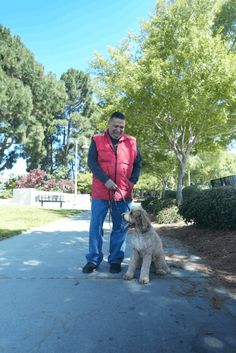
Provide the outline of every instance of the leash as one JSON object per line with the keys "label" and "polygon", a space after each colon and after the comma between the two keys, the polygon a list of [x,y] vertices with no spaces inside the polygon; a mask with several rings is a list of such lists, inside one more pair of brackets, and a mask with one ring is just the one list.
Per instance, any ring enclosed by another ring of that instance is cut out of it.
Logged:
{"label": "leash", "polygon": [[124,203],[125,203],[129,211],[130,211],[130,209],[129,205],[124,196],[121,190],[117,187],[116,192],[117,190],[120,194]]}
{"label": "leash", "polygon": [[109,225],[111,229],[111,225],[112,209],[112,203],[115,203],[115,205],[117,201],[115,199],[115,193],[116,191],[120,194],[123,201],[127,207],[127,208],[130,212],[130,208],[129,205],[124,196],[121,190],[117,187],[116,190],[110,190],[109,191],[109,197],[110,195],[110,191],[112,191],[112,195],[111,199],[110,196],[108,201],[109,215]]}
{"label": "leash", "polygon": [[[111,224],[112,212],[112,203],[114,200],[114,192],[113,190],[109,190],[109,196],[108,205],[109,213],[108,220],[110,229],[111,228]],[[112,195],[110,198],[110,191],[112,191]]]}

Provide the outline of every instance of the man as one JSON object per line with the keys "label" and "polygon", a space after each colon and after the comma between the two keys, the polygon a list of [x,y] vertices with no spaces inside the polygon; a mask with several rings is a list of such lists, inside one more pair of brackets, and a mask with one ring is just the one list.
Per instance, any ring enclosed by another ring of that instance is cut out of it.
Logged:
{"label": "man", "polygon": [[110,237],[110,245],[108,261],[110,265],[110,273],[119,273],[121,270],[121,263],[124,257],[126,230],[122,221],[122,213],[126,212],[131,205],[133,188],[139,177],[141,168],[141,157],[137,147],[135,138],[124,133],[125,123],[125,117],[123,113],[119,112],[114,112],[111,116],[108,123],[108,128],[104,133],[100,134],[94,135],[88,153],[88,165],[93,174],[92,193],[91,218],[89,236],[89,253],[86,255],[87,263],[83,268],[83,273],[91,273],[97,268],[103,259],[102,244],[103,246],[103,224],[109,208],[111,213],[113,227]]}

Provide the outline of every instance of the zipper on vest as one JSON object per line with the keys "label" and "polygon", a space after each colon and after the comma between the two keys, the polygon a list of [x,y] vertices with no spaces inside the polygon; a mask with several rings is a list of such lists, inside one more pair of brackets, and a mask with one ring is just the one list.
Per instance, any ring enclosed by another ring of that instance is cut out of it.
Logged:
{"label": "zipper on vest", "polygon": [[116,184],[117,170],[117,153],[118,145],[117,143],[117,148],[116,149],[113,147],[115,155],[115,182]]}
{"label": "zipper on vest", "polygon": [[117,143],[117,147],[115,148],[112,142],[109,141],[109,144],[111,148],[114,153],[115,157],[115,168],[114,181],[116,184],[117,172],[117,152],[119,141]]}

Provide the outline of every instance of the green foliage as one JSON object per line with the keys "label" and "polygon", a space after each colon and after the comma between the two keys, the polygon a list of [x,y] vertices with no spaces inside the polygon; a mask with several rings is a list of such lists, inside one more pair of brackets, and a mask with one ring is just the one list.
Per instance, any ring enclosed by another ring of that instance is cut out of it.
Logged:
{"label": "green foliage", "polygon": [[[30,89],[24,85],[21,81],[12,77],[8,77],[1,67],[1,62],[0,64],[0,82],[1,86],[0,93],[0,131],[1,135],[0,154],[0,171],[6,168],[11,168],[16,161],[21,152],[19,148],[15,147],[13,150],[11,145],[22,143],[25,137],[25,128],[32,109],[32,102]],[[1,53],[1,40],[0,42],[0,55]],[[1,26],[0,28],[0,37],[1,35]]]}
{"label": "green foliage", "polygon": [[228,41],[230,49],[235,51],[236,47],[235,45],[236,43],[236,11],[235,0],[224,0],[223,2],[222,0],[222,5],[219,10],[214,21],[213,29],[216,33],[220,31],[222,37]]}
{"label": "green foliage", "polygon": [[27,161],[28,170],[39,167],[44,170],[51,173],[53,170],[53,164],[54,144],[57,142],[56,129],[58,117],[63,113],[67,96],[65,90],[64,84],[62,81],[58,81],[54,75],[51,73],[40,78],[37,83],[33,85],[32,90],[33,94],[33,108],[30,125],[28,126],[27,133],[28,137],[24,144],[24,150],[27,156],[28,156]]}
{"label": "green foliage", "polygon": [[12,198],[13,196],[13,190],[11,189],[6,189],[0,194],[0,198],[5,199]]}
{"label": "green foliage", "polygon": [[141,201],[141,204],[144,209],[148,212],[151,213],[154,208],[155,203],[158,199],[154,197],[150,196]]}
{"label": "green foliage", "polygon": [[68,96],[67,105],[67,110],[69,114],[73,112],[79,112],[83,116],[90,117],[94,109],[94,104],[92,96],[93,92],[90,78],[88,74],[78,70],[74,69],[69,69],[67,72],[62,74],[61,79],[65,83],[66,92]]}
{"label": "green foliage", "polygon": [[68,98],[66,102],[64,113],[57,122],[57,134],[60,145],[56,152],[56,166],[63,165],[70,168],[70,170],[74,172],[74,157],[75,149],[70,146],[76,143],[78,147],[78,153],[80,157],[80,167],[86,168],[86,152],[83,147],[90,140],[94,130],[94,122],[97,113],[95,104],[93,98],[93,93],[91,80],[88,74],[78,70],[70,69],[68,71],[62,74],[61,79],[64,82],[66,91]]}
{"label": "green foliage", "polygon": [[5,185],[5,189],[8,190],[12,190],[16,187],[17,179],[15,177],[11,177]]}
{"label": "green foliage", "polygon": [[176,199],[176,191],[174,190],[170,190],[166,189],[163,194],[162,198],[167,199]]}
{"label": "green foliage", "polygon": [[138,183],[136,184],[134,189],[135,195],[141,198],[145,197],[146,194],[150,194],[151,192],[155,192],[155,193],[161,190],[162,186],[160,180],[160,179],[155,176],[144,172],[140,177]]}
{"label": "green foliage", "polygon": [[16,178],[13,177],[9,179],[8,182],[4,185],[4,189],[2,193],[0,194],[0,198],[6,199],[14,197],[13,196],[13,189],[16,188],[16,182],[17,182]]}
{"label": "green foliage", "polygon": [[179,211],[177,206],[170,206],[172,207],[162,209],[156,216],[155,219],[159,224],[170,224],[179,222],[183,220],[184,219],[180,216]]}
{"label": "green foliage", "polygon": [[77,185],[79,193],[84,194],[91,194],[92,177],[91,173],[87,173],[89,172],[85,173],[79,173],[78,176],[78,180]]}
{"label": "green foliage", "polygon": [[20,37],[16,36],[12,36],[9,30],[0,25],[0,80],[1,84],[0,95],[0,105],[1,109],[0,122],[1,129],[0,162],[0,170],[10,169],[20,155],[27,157],[28,168],[31,169],[39,166],[43,166],[48,170],[52,164],[52,143],[54,139],[53,134],[55,131],[54,119],[63,111],[66,98],[64,83],[57,81],[55,75],[51,74],[45,75],[42,66],[35,61],[34,56],[25,46],[21,41]]}
{"label": "green foliage", "polygon": [[190,159],[191,161],[195,160],[195,163],[191,163],[190,165],[191,181],[196,184],[200,183],[209,185],[210,180],[219,178],[223,176],[231,175],[235,174],[236,168],[236,153],[232,151],[219,150],[214,152],[206,152],[198,153],[198,155]]}
{"label": "green foliage", "polygon": [[164,160],[168,153],[173,153],[175,157],[175,163],[168,165],[172,167],[173,176],[177,165],[178,171],[177,198],[181,203],[183,179],[186,169],[188,158],[191,152],[214,148],[218,145],[226,145],[232,137],[232,128],[235,132],[236,115],[231,113],[234,104],[235,86],[236,66],[235,54],[228,50],[227,44],[213,31],[212,27],[216,14],[219,9],[219,3],[212,0],[177,0],[173,2],[158,2],[156,14],[142,27],[142,34],[137,41],[130,37],[117,48],[108,50],[110,57],[105,59],[98,55],[93,65],[99,82],[99,88],[98,95],[105,106],[106,111],[119,107],[127,113],[129,130],[137,136],[142,149],[144,149],[148,160],[154,160],[157,168],[159,160]]}
{"label": "green foliage", "polygon": [[227,229],[232,230],[236,229],[236,189],[232,187],[221,187],[207,190],[203,190],[196,193],[191,197],[185,199],[179,209],[180,214],[186,222],[193,222],[199,226],[208,228],[221,229]]}
{"label": "green foliage", "polygon": [[61,80],[57,80],[55,75],[51,73],[45,75],[43,67],[36,62],[32,53],[24,46],[19,37],[12,36],[9,30],[0,25],[0,80],[1,84],[0,95],[0,105],[1,109],[0,122],[1,130],[0,161],[0,171],[13,166],[19,156],[23,156],[26,160],[28,170],[39,168],[51,174],[60,166],[70,167],[71,172],[74,168],[74,151],[70,149],[71,143],[78,143],[81,166],[85,167],[85,151],[81,148],[93,133],[92,114],[95,110],[91,81],[89,75],[80,71],[71,69],[61,76]]}
{"label": "green foliage", "polygon": [[65,179],[69,178],[69,168],[68,168],[64,166],[60,166],[57,170],[52,173],[52,178],[56,179],[57,180]]}
{"label": "green foliage", "polygon": [[178,214],[178,209],[176,199],[172,198],[174,197],[162,199],[154,198],[151,197],[146,199],[141,202],[142,207],[153,216],[156,221],[161,224],[166,223],[175,223],[180,221],[183,220],[179,213]]}
{"label": "green foliage", "polygon": [[146,211],[155,215],[159,213],[162,210],[176,205],[176,200],[172,198],[165,199],[161,199],[155,198],[150,197],[143,201],[141,203],[142,206]]}
{"label": "green foliage", "polygon": [[199,189],[197,185],[190,185],[192,186],[188,186],[184,188],[183,188],[182,192],[183,196],[183,199],[184,201],[194,196],[200,192],[200,187]]}

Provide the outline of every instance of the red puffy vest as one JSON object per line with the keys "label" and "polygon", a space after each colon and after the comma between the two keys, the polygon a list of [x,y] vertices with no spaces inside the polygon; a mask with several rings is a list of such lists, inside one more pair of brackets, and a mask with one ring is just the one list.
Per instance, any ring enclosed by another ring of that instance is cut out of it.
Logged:
{"label": "red puffy vest", "polygon": [[[134,137],[124,134],[120,138],[118,143],[117,152],[115,152],[112,142],[109,136],[108,131],[104,133],[95,135],[93,137],[94,142],[95,142],[98,154],[98,162],[100,166],[107,176],[115,182],[118,187],[127,201],[132,199],[133,184],[129,180],[131,176],[133,168],[134,161],[137,155],[137,151],[136,140]],[[92,188],[92,197],[98,199],[105,200],[109,200],[113,199],[113,190],[108,190],[102,182],[93,175]],[[116,191],[114,195],[114,199],[117,201],[122,200],[120,192]]]}

